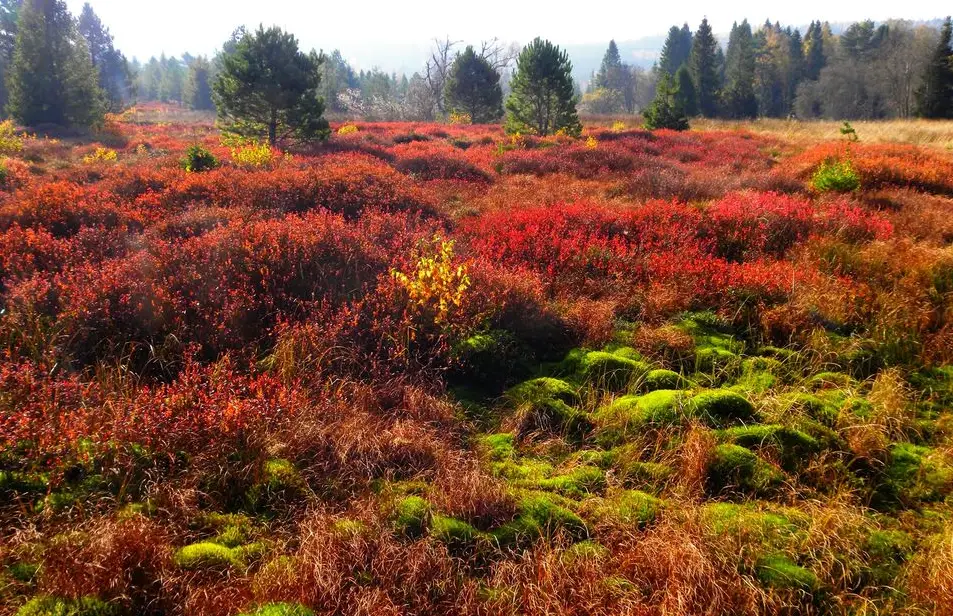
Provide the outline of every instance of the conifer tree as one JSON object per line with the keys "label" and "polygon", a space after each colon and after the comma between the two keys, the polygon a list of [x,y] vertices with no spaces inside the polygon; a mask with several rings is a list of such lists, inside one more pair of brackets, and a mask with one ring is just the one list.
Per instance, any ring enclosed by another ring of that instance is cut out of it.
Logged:
{"label": "conifer tree", "polygon": [[677,87],[676,97],[685,115],[691,117],[698,115],[698,110],[697,99],[691,73],[687,65],[683,64],[676,73],[674,80]]}
{"label": "conifer tree", "polygon": [[953,49],[951,49],[951,36],[953,36],[953,27],[951,27],[951,18],[947,17],[941,28],[940,39],[925,72],[922,85],[917,92],[917,112],[921,117],[949,119],[953,117]]}
{"label": "conifer tree", "polygon": [[276,27],[265,29],[261,25],[256,32],[244,34],[231,52],[223,55],[221,70],[213,86],[215,102],[221,124],[227,132],[250,137],[266,137],[272,146],[280,139],[307,141],[326,139],[331,134],[328,122],[323,116],[324,104],[319,95],[321,58],[315,51],[308,54],[300,51],[296,37]]}
{"label": "conifer tree", "polygon": [[476,53],[472,46],[467,46],[464,52],[457,56],[448,74],[444,92],[446,109],[468,114],[474,123],[488,123],[498,121],[503,115],[502,103],[503,97],[500,82],[500,75],[487,60]]}
{"label": "conifer tree", "polygon": [[106,97],[110,111],[118,111],[132,98],[133,92],[132,76],[125,56],[115,49],[112,36],[87,1],[83,7],[78,23],[79,32],[85,39],[89,48],[91,60],[99,75],[98,82]]}
{"label": "conifer tree", "polygon": [[665,129],[681,131],[689,129],[689,123],[679,99],[678,87],[673,82],[671,77],[662,71],[658,84],[655,98],[643,114],[644,127],[650,130]]}
{"label": "conifer tree", "polygon": [[720,48],[713,34],[706,17],[701,23],[693,38],[693,42],[689,61],[695,88],[699,113],[705,117],[713,117],[717,116],[720,85],[718,65],[718,53]]}
{"label": "conifer tree", "polygon": [[726,54],[726,82],[722,97],[725,113],[728,117],[737,118],[751,118],[756,116],[758,112],[758,103],[754,92],[755,69],[755,59],[754,40],[749,23],[745,19],[741,24],[733,23]]}
{"label": "conifer tree", "polygon": [[819,20],[816,22],[812,21],[808,29],[804,42],[804,77],[809,80],[815,81],[820,77],[820,72],[826,64],[826,56],[823,27]]}
{"label": "conifer tree", "polygon": [[98,85],[98,74],[92,63],[88,46],[76,27],[72,16],[62,0],[26,0],[20,12],[16,45],[7,84],[9,91],[8,112],[19,122],[26,125],[50,124],[87,127],[102,123],[105,109],[104,96]]}
{"label": "conifer tree", "polygon": [[688,24],[684,24],[681,29],[674,25],[669,31],[667,37],[662,49],[658,65],[659,70],[673,76],[682,65],[688,62],[691,51],[693,37]]}
{"label": "conifer tree", "polygon": [[18,14],[23,0],[0,0],[0,110],[5,109],[8,99],[8,92],[6,86],[7,77],[12,63],[17,34]]}
{"label": "conifer tree", "polygon": [[189,73],[184,87],[183,96],[184,102],[191,110],[214,110],[210,78],[211,67],[207,58],[201,56],[194,59],[189,66]]}
{"label": "conifer tree", "polygon": [[546,135],[562,130],[574,136],[582,132],[576,109],[576,94],[572,76],[572,65],[566,52],[550,42],[538,37],[520,52],[516,62],[516,70],[510,84],[512,92],[506,102],[507,118],[506,127],[509,132],[524,132]]}

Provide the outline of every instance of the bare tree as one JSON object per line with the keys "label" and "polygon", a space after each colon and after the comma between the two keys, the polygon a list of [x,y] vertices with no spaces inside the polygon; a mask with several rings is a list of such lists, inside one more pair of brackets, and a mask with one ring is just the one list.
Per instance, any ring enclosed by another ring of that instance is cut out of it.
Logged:
{"label": "bare tree", "polygon": [[484,59],[498,72],[502,74],[510,65],[514,63],[520,52],[520,46],[516,43],[507,44],[495,37],[488,41],[481,41],[480,49],[478,55]]}
{"label": "bare tree", "polygon": [[437,114],[441,115],[445,113],[443,98],[443,92],[449,70],[453,60],[452,53],[454,47],[463,41],[451,41],[448,36],[443,39],[434,39],[434,44],[431,50],[431,55],[425,64],[423,77],[430,89]]}

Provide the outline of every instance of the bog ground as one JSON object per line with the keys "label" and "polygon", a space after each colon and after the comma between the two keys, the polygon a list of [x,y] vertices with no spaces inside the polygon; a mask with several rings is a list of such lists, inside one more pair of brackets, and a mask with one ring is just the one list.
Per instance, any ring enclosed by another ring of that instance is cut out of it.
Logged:
{"label": "bog ground", "polygon": [[505,135],[498,126],[336,123],[331,141],[304,151],[281,152],[253,144],[227,143],[202,116],[147,105],[112,118],[95,142],[18,135],[4,124],[0,211],[0,612],[20,615],[595,614],[952,614],[953,585],[953,123],[857,124],[858,142],[843,138],[836,124],[714,124],[684,134],[589,121],[582,138]]}

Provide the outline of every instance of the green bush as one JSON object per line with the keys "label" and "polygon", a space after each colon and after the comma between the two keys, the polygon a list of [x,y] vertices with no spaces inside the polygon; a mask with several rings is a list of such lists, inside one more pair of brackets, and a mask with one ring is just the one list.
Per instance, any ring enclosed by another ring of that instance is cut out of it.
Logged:
{"label": "green bush", "polygon": [[839,192],[843,193],[856,191],[862,186],[860,177],[849,158],[842,160],[831,159],[822,163],[812,176],[811,185],[817,192]]}
{"label": "green bush", "polygon": [[189,147],[184,158],[181,160],[181,167],[190,173],[195,173],[207,171],[215,168],[219,166],[219,162],[215,156],[207,149],[198,145],[194,145]]}

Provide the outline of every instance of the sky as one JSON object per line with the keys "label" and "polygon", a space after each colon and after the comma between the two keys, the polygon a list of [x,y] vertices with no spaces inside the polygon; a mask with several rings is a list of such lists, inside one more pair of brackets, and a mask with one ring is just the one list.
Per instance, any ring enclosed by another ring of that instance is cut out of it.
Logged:
{"label": "sky", "polygon": [[[718,1],[683,0],[677,3],[590,0],[562,10],[563,2],[532,0],[485,0],[461,3],[433,0],[372,0],[327,2],[280,0],[88,0],[115,38],[116,46],[128,57],[143,60],[161,53],[178,56],[187,51],[195,55],[213,53],[237,26],[277,25],[296,34],[304,49],[340,49],[345,57],[360,69],[378,65],[393,71],[409,56],[419,55],[422,63],[431,38],[447,36],[472,43],[495,37],[524,44],[538,35],[564,45],[633,40],[665,33],[671,25],[687,22],[694,28],[706,15],[717,33],[729,31],[732,22],[746,18],[755,25],[769,20],[798,26],[819,18],[834,23],[887,18],[930,19],[944,16],[951,6],[938,0],[839,2],[812,0],[769,2],[762,0]],[[65,0],[74,15],[78,15],[85,0]]]}

